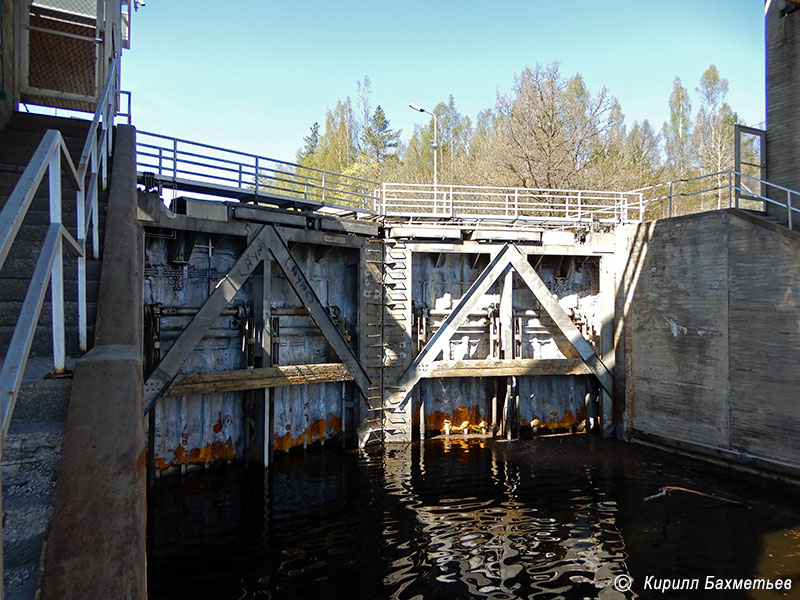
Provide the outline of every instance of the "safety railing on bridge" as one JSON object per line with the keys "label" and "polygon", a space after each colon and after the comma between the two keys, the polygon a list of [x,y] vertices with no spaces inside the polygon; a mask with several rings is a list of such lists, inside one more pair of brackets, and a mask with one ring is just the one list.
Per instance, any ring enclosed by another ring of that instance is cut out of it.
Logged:
{"label": "safety railing on bridge", "polygon": [[[5,263],[23,221],[43,180],[47,174],[50,224],[27,291],[0,373],[0,419],[2,423],[0,451],[6,436],[49,283],[51,300],[53,356],[55,373],[63,372],[66,367],[66,353],[62,248],[66,244],[68,250],[78,258],[78,312],[79,346],[82,351],[87,350],[86,239],[91,230],[93,255],[99,257],[98,210],[98,192],[107,186],[108,160],[111,150],[113,120],[117,103],[116,75],[120,60],[116,57],[112,62],[76,169],[60,132],[56,130],[47,131],[0,213],[0,268]],[[72,236],[62,221],[62,171],[76,191],[76,237]]]}
{"label": "safety railing on bridge", "polygon": [[161,185],[198,191],[235,198],[269,202],[289,201],[315,207],[323,206],[361,212],[377,213],[380,183],[289,162],[177,138],[137,131],[137,171],[141,177],[150,172]]}
{"label": "safety railing on bridge", "polygon": [[462,223],[501,223],[507,226],[530,226],[565,229],[592,229],[729,207],[763,211],[767,205],[784,208],[789,226],[798,218],[798,193],[739,171],[728,170],[622,192],[616,191],[390,183],[379,183],[346,175],[248,153],[157,134],[137,132],[137,167],[140,177],[152,176],[159,185],[192,192],[244,200],[252,200],[281,205],[292,203],[314,210],[365,213],[373,216],[410,219],[458,221]]}
{"label": "safety railing on bridge", "polygon": [[769,212],[775,219],[781,221],[791,230],[800,217],[800,193],[790,189],[736,170],[731,169],[714,173],[662,183],[632,191],[641,195],[640,208],[644,220],[673,217],[726,208],[737,208],[766,213],[768,206],[773,208]]}
{"label": "safety railing on bridge", "polygon": [[381,214],[392,217],[446,218],[478,222],[496,220],[524,222],[554,226],[628,223],[642,220],[641,194],[637,192],[621,192],[590,190],[572,190],[444,185],[386,183],[382,185]]}

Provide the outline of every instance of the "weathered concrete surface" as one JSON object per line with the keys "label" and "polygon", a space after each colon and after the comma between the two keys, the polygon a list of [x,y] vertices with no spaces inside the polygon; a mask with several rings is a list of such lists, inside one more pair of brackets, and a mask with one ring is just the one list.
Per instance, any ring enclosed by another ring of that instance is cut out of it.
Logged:
{"label": "weathered concrete surface", "polygon": [[136,347],[124,345],[93,348],[76,366],[62,461],[55,499],[53,525],[46,552],[41,596],[43,600],[95,598],[146,598],[145,547],[145,471],[142,399],[141,353]]}
{"label": "weathered concrete surface", "polygon": [[730,429],[732,449],[750,454],[800,466],[800,334],[800,235],[759,221],[731,216],[728,240],[730,312],[729,317],[730,339]]}
{"label": "weathered concrete surface", "polygon": [[[628,318],[628,334],[633,342],[627,393],[630,426],[638,431],[684,440],[701,440],[716,446],[725,445],[727,440],[728,330],[726,325],[728,305],[727,278],[727,215],[709,213],[659,221],[640,226],[632,254],[644,261],[634,292],[635,300]],[[639,253],[644,236],[650,237],[647,247]]]}
{"label": "weathered concrete surface", "polygon": [[[765,21],[767,74],[766,91],[767,142],[766,147],[767,168],[766,179],[770,182],[800,191],[800,170],[796,167],[800,161],[800,131],[797,116],[797,99],[800,95],[800,11],[796,10],[783,14],[785,9],[797,9],[792,4],[783,0],[768,2]],[[786,219],[786,210],[767,204],[768,213],[778,219]],[[774,191],[777,201],[786,202],[785,194],[770,189],[770,196]]]}
{"label": "weathered concrete surface", "polygon": [[132,345],[141,348],[142,290],[142,242],[137,217],[135,131],[133,127],[121,125],[115,129],[113,166],[109,189],[108,211],[98,303],[99,308],[96,322],[95,345],[114,344]]}
{"label": "weathered concrete surface", "polygon": [[53,523],[46,551],[41,586],[41,599],[100,598],[146,598],[145,518],[145,453],[142,396],[141,295],[140,232],[135,218],[136,202],[134,147],[135,129],[121,126],[117,130],[109,202],[103,267],[101,277],[95,347],[76,365],[53,512]]}
{"label": "weathered concrete surface", "polygon": [[777,470],[800,469],[800,443],[796,436],[800,423],[798,396],[800,353],[800,236],[740,211],[730,210],[665,220],[639,226],[633,237],[629,262],[620,292],[627,295],[619,304],[625,308],[624,348],[625,352],[627,431],[706,453]]}

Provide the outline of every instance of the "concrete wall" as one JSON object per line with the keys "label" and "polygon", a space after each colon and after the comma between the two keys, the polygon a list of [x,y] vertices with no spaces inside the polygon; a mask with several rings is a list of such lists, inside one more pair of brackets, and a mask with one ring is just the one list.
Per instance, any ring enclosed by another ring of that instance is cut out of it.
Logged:
{"label": "concrete wall", "polygon": [[[766,177],[768,181],[796,190],[800,190],[800,124],[797,113],[797,100],[800,95],[800,7],[783,0],[770,1],[765,21],[767,74],[766,95],[767,142],[766,147],[767,169]],[[768,207],[769,212],[776,212],[776,218],[786,218],[776,207]],[[779,200],[785,202],[785,198],[780,196]]]}
{"label": "concrete wall", "polygon": [[800,355],[800,236],[737,211],[722,211],[653,222],[639,226],[633,235],[618,306],[624,318],[625,393],[627,432],[738,460],[763,464],[779,469],[787,465],[800,469],[800,445],[794,433],[800,426],[800,405],[798,392]]}

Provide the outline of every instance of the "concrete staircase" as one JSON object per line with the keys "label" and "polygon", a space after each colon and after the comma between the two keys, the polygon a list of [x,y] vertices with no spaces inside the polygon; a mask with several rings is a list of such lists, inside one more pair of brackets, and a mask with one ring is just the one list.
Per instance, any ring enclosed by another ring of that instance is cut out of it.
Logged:
{"label": "concrete staircase", "polygon": [[[2,455],[4,552],[3,556],[5,600],[33,600],[38,585],[42,552],[50,526],[53,499],[72,382],[69,377],[54,379],[46,377],[52,371],[51,310],[49,296],[42,309],[24,378]],[[18,234],[10,254],[0,272],[0,351],[5,355],[49,222],[48,184],[45,178]],[[47,129],[57,129],[62,132],[76,167],[89,127],[89,121],[16,113],[5,130],[0,133],[0,204],[4,204]],[[65,251],[64,255],[66,343],[68,359],[66,368],[71,371],[80,352],[78,340],[77,261]],[[88,337],[91,346],[100,274],[100,261],[92,260],[90,251],[87,263]],[[70,233],[76,235],[75,192],[63,177],[62,219]],[[100,194],[100,239],[102,244],[107,194]]]}

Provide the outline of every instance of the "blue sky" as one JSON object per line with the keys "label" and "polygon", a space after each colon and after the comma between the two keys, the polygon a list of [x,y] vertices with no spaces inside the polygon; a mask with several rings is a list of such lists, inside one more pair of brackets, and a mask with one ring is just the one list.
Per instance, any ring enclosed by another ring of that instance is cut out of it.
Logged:
{"label": "blue sky", "polygon": [[403,130],[404,141],[425,117],[407,108],[410,101],[429,108],[453,95],[458,110],[474,119],[479,111],[494,105],[498,93],[509,92],[515,75],[527,66],[560,60],[563,75],[581,74],[592,92],[605,85],[619,100],[628,125],[646,118],[659,130],[668,113],[667,101],[677,74],[692,94],[701,74],[712,62],[729,81],[728,102],[749,125],[764,121],[764,67],[763,0],[674,0],[655,2],[624,0],[514,0],[443,2],[408,0],[403,2],[230,0],[226,2],[171,0],[150,0],[133,16],[131,49],[123,55],[122,86],[133,93],[134,124],[140,129],[292,161],[313,121],[324,123],[326,109],[350,95],[355,107],[357,81],[368,75],[372,83],[372,106],[382,105],[394,128]]}

